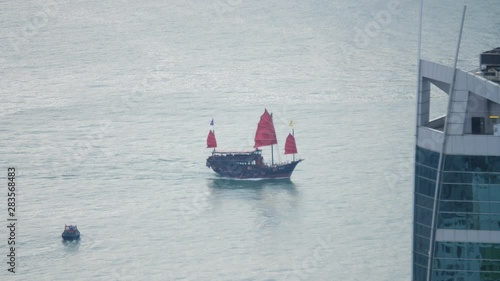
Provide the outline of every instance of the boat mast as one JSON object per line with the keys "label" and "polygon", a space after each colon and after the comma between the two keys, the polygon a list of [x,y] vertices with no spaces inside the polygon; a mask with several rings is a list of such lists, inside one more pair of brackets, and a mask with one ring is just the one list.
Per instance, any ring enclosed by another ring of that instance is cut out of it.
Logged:
{"label": "boat mast", "polygon": [[272,115],[265,108],[264,114],[262,114],[259,122],[257,128],[256,134],[254,138],[255,142],[254,148],[257,148],[265,146],[271,146],[271,165],[274,165],[274,149],[273,145],[278,143],[277,142],[276,134],[273,122]]}
{"label": "boat mast", "polygon": [[[293,120],[291,120],[289,124],[290,127],[292,127],[292,136],[295,142],[294,133]],[[297,153],[293,153],[293,163],[295,160],[295,154]]]}
{"label": "boat mast", "polygon": [[274,160],[273,149],[273,145],[271,145],[272,159],[272,167],[274,164]]}
{"label": "boat mast", "polygon": [[[274,158],[273,149],[273,145],[271,145],[272,160],[272,167],[274,164]],[[272,121],[273,113],[270,114],[271,118],[271,122]]]}
{"label": "boat mast", "polygon": [[[212,118],[211,122],[212,130],[215,137],[215,125],[214,118]],[[213,149],[213,152],[215,152],[215,146]]]}

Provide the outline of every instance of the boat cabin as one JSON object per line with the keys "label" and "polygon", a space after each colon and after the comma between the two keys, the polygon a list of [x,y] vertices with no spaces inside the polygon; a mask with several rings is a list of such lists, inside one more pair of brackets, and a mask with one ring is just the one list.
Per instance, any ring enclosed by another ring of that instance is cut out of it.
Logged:
{"label": "boat cabin", "polygon": [[243,151],[239,152],[235,151],[216,151],[212,152],[212,156],[207,159],[209,163],[230,164],[228,163],[235,164],[245,166],[264,166],[262,154],[262,150],[257,149],[253,151]]}

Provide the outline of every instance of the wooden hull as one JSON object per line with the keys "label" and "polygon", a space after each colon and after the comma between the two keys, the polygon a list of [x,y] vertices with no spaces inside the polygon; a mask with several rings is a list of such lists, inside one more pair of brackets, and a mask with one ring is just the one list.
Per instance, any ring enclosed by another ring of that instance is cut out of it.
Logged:
{"label": "wooden hull", "polygon": [[242,179],[269,179],[290,178],[294,170],[298,163],[303,160],[294,161],[290,163],[283,164],[271,166],[263,165],[259,166],[255,165],[246,165],[238,164],[238,162],[224,161],[219,161],[216,157],[212,156],[207,159],[207,166],[220,175],[224,177]]}

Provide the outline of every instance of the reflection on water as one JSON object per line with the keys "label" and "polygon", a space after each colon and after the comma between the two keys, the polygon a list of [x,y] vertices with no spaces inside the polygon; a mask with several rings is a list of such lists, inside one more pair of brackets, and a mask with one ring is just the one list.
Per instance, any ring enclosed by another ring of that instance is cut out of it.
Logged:
{"label": "reflection on water", "polygon": [[69,253],[73,252],[77,252],[80,246],[80,240],[66,240],[62,239],[62,243],[64,247],[64,250]]}
{"label": "reflection on water", "polygon": [[215,189],[256,189],[254,190],[269,188],[285,189],[296,192],[296,185],[289,179],[273,179],[251,180],[244,180],[224,178],[220,178],[208,179],[208,187]]}
{"label": "reflection on water", "polygon": [[212,208],[218,208],[226,202],[236,199],[240,202],[242,200],[251,207],[256,215],[254,224],[257,230],[268,230],[280,227],[282,223],[290,219],[290,216],[294,217],[298,202],[299,194],[295,184],[289,179],[242,180],[223,178],[208,179],[209,192],[207,203]]}

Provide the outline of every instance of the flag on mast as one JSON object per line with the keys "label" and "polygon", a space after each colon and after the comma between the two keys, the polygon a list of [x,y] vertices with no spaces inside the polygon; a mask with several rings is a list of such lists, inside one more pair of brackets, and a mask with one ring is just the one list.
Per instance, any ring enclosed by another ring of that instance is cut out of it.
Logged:
{"label": "flag on mast", "polygon": [[289,126],[292,127],[293,127],[293,120],[290,120]]}
{"label": "flag on mast", "polygon": [[213,117],[210,123],[211,126],[215,125],[214,124],[214,120]]}

